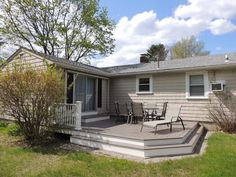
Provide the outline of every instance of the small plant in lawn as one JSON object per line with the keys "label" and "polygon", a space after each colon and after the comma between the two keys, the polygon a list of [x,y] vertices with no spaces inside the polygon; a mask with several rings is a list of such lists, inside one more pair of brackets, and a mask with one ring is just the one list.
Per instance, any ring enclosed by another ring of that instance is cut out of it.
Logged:
{"label": "small plant in lawn", "polygon": [[52,126],[53,120],[55,113],[54,108],[54,104],[60,102],[62,99],[64,92],[63,85],[64,87],[62,73],[52,66],[48,66],[47,69],[35,70],[32,66],[25,64],[14,64],[11,68],[7,68],[3,71],[0,72],[0,103],[5,111],[5,113],[13,117],[18,125],[24,137],[32,143],[41,141],[49,136],[49,130]]}
{"label": "small plant in lawn", "polygon": [[225,91],[227,92],[223,92],[215,93],[215,95],[217,99],[213,99],[213,102],[210,104],[209,109],[209,117],[222,131],[230,133],[235,133],[236,131],[236,108],[234,96],[229,92]]}

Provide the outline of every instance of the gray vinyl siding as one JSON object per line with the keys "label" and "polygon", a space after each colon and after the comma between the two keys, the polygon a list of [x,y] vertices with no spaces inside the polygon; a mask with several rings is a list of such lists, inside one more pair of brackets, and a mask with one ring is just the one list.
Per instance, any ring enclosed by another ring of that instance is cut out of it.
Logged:
{"label": "gray vinyl siding", "polygon": [[36,69],[46,69],[47,65],[46,67],[46,62],[41,58],[31,54],[27,52],[22,52],[17,55],[8,63],[7,64],[5,68],[3,70],[7,69],[6,68],[10,69],[16,64],[28,65]]}
{"label": "gray vinyl siding", "polygon": [[[30,66],[35,69],[38,70],[42,70],[47,68],[46,64],[43,60],[42,58],[38,57],[27,52],[22,52],[13,57],[12,60],[3,68],[3,72],[7,70],[10,70],[10,72],[15,65],[16,64],[21,64],[26,66]],[[2,113],[1,108],[0,109],[0,120],[1,118],[7,119],[11,119],[13,118],[8,115],[6,115]]]}
{"label": "gray vinyl siding", "polygon": [[[232,102],[235,108],[233,111],[236,111],[236,71],[235,69],[230,69],[226,70],[219,70],[212,74],[212,80],[220,80],[225,81],[225,88],[227,95],[230,95],[232,99]],[[218,96],[215,94],[211,94],[211,100],[210,100],[212,104],[217,103],[218,98],[220,98],[220,96]],[[226,96],[226,94],[223,95]],[[224,100],[223,101],[224,103]]]}
{"label": "gray vinyl siding", "polygon": [[[208,99],[186,99],[186,77],[185,73],[163,73],[161,74],[156,74],[152,75],[153,79],[153,94],[147,95],[136,95],[136,76],[131,76],[112,78],[110,86],[110,95],[111,93],[110,101],[111,105],[110,110],[113,115],[114,113],[114,107],[113,105],[114,101],[119,101],[121,104],[132,101],[145,103],[156,104],[161,107],[162,103],[166,101],[170,103],[174,103],[183,105],[181,114],[182,118],[186,120],[201,121],[210,121],[208,118],[208,107],[211,100],[217,99],[214,94],[210,94]],[[226,80],[226,88],[231,91],[235,96],[236,92],[236,70],[219,70],[214,72],[209,70],[208,74],[209,80],[209,86],[211,81],[216,80]]]}

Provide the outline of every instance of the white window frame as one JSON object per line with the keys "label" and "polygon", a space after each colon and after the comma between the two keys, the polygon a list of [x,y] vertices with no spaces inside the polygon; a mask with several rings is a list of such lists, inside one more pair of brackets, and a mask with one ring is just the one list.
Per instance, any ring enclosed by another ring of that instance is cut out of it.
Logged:
{"label": "white window frame", "polygon": [[[136,76],[136,94],[153,94],[153,80],[152,75],[143,75],[139,76]],[[139,91],[139,79],[141,79],[142,78],[149,78],[149,91]]]}
{"label": "white window frame", "polygon": [[[189,99],[209,99],[209,85],[208,72],[206,71],[199,71],[195,72],[186,72],[186,98]],[[190,96],[190,76],[194,76],[192,75],[203,75],[204,81],[204,96]]]}

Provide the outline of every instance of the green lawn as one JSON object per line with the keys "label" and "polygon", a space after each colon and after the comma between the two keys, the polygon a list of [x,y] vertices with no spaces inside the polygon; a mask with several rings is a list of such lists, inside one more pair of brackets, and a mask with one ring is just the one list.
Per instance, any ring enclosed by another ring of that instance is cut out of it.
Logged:
{"label": "green lawn", "polygon": [[21,136],[15,136],[15,125],[10,124],[6,125],[0,122],[0,177],[17,176],[71,176],[99,176],[103,177],[124,176],[135,176],[139,177],[152,176],[182,176],[187,176],[196,177],[200,176],[205,177],[209,176],[216,177],[230,177],[236,176],[236,135],[232,135],[221,133],[216,133],[209,139],[207,151],[204,155],[192,158],[185,158],[180,160],[166,161],[160,163],[150,164],[146,164],[95,155],[84,152],[70,152],[56,148],[52,146],[37,148],[31,148],[24,145],[21,140]]}

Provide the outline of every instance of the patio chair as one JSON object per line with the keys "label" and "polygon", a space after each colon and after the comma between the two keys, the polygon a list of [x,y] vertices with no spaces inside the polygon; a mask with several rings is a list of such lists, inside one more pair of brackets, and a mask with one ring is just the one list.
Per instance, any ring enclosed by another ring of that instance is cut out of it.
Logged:
{"label": "patio chair", "polygon": [[125,122],[125,119],[129,119],[127,118],[131,116],[130,115],[127,105],[127,103],[123,104],[118,104],[120,103],[116,101],[114,104],[115,104],[115,108],[116,114],[118,118],[118,120],[116,120],[116,122],[121,121],[121,122]]}
{"label": "patio chair", "polygon": [[157,120],[164,120],[165,118],[167,108],[168,102],[164,102],[163,104],[163,108],[162,109],[161,114],[157,114],[157,112],[154,113],[154,117],[155,116]]}
{"label": "patio chair", "polygon": [[138,121],[138,119],[145,119],[146,117],[146,115],[143,108],[143,104],[142,103],[132,102],[131,103],[131,116],[128,118],[127,123],[137,123]]}
{"label": "patio chair", "polygon": [[181,116],[180,118],[180,114],[182,106],[180,105],[169,105],[168,108],[165,118],[165,120],[157,120],[153,121],[145,122],[142,123],[141,130],[140,129],[141,133],[144,126],[145,127],[154,128],[155,130],[155,134],[157,133],[157,129],[158,125],[168,125],[166,126],[170,125],[170,132],[172,132],[172,125],[174,122],[178,122],[180,121],[182,125],[183,129],[184,130],[185,130],[185,126],[184,125]]}

